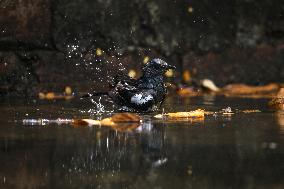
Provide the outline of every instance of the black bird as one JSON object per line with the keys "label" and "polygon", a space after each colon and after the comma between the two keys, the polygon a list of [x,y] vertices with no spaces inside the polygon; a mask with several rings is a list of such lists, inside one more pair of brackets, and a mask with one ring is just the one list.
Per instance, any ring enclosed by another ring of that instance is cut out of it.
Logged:
{"label": "black bird", "polygon": [[164,61],[157,58],[152,60],[143,66],[142,70],[143,76],[136,80],[126,75],[118,75],[114,78],[110,84],[111,90],[105,93],[96,92],[85,95],[82,97],[87,97],[103,95],[107,95],[117,104],[122,107],[123,110],[128,111],[145,112],[152,111],[158,108],[163,102],[165,98],[167,91],[164,80],[164,74],[167,70],[171,69],[175,69],[175,67],[168,64]]}

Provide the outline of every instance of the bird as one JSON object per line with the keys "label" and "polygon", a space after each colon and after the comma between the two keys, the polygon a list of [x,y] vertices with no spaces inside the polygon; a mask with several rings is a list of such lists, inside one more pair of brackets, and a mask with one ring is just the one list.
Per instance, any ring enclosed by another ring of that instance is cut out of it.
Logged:
{"label": "bird", "polygon": [[110,90],[106,92],[93,92],[83,96],[81,98],[88,97],[107,95],[115,104],[119,105],[121,110],[135,112],[148,112],[156,110],[162,105],[165,99],[167,93],[167,89],[165,83],[165,72],[170,69],[175,69],[175,66],[169,64],[163,60],[159,58],[154,58],[142,67],[142,75],[139,79],[134,79],[125,74],[119,74],[115,76],[109,84],[110,86]]}

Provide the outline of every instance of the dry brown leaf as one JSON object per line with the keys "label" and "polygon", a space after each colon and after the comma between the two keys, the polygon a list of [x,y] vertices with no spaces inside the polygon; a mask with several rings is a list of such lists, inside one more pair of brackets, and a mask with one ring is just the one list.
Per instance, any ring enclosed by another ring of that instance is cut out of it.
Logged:
{"label": "dry brown leaf", "polygon": [[219,92],[220,91],[220,87],[219,89],[212,80],[208,79],[203,79],[201,82],[203,87],[211,91],[215,92]]}
{"label": "dry brown leaf", "polygon": [[45,96],[46,99],[51,100],[49,99],[54,99],[55,97],[55,93],[51,92],[48,92]]}
{"label": "dry brown leaf", "polygon": [[183,97],[187,97],[200,95],[198,94],[200,93],[196,91],[191,88],[181,88],[177,90],[177,94]]}
{"label": "dry brown leaf", "polygon": [[119,128],[122,124],[133,123],[131,124],[136,123],[138,126],[141,120],[140,116],[130,113],[118,113],[111,117],[102,119],[102,120],[84,119],[77,119],[73,121],[73,125],[79,126],[83,126],[90,125],[88,126],[96,125],[107,126]]}
{"label": "dry brown leaf", "polygon": [[182,75],[182,78],[184,82],[190,82],[191,80],[191,75],[189,70],[185,70]]}
{"label": "dry brown leaf", "polygon": [[48,100],[52,100],[61,99],[69,100],[75,97],[71,95],[73,94],[66,94],[70,92],[70,93],[72,92],[70,87],[70,89],[67,88],[67,93],[65,90],[66,95],[56,94],[53,92],[49,92],[45,94],[45,93],[40,92],[38,95],[39,95],[39,99],[45,100],[44,99]]}
{"label": "dry brown leaf", "polygon": [[221,91],[227,95],[248,95],[263,94],[267,94],[276,93],[279,89],[279,85],[277,84],[271,83],[273,84],[270,84],[262,86],[250,86],[243,84],[232,84],[225,86]]}
{"label": "dry brown leaf", "polygon": [[154,116],[154,117],[159,119],[166,118],[174,119],[185,118],[204,118],[205,112],[204,110],[198,109],[198,110],[187,112],[179,112],[163,114],[159,114]]}

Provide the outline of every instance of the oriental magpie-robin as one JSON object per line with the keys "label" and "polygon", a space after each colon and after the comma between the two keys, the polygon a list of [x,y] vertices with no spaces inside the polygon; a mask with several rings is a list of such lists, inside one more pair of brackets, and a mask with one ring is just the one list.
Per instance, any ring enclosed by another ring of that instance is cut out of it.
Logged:
{"label": "oriental magpie-robin", "polygon": [[122,109],[127,111],[144,112],[152,111],[158,108],[163,102],[167,93],[164,78],[164,74],[167,70],[171,69],[175,69],[175,66],[171,66],[161,59],[155,58],[143,66],[142,71],[142,76],[137,80],[130,77],[126,75],[121,74],[116,76],[110,83],[110,90],[107,92],[97,92],[89,93],[81,97],[90,97],[95,96],[106,95],[110,97],[114,103],[122,107]]}

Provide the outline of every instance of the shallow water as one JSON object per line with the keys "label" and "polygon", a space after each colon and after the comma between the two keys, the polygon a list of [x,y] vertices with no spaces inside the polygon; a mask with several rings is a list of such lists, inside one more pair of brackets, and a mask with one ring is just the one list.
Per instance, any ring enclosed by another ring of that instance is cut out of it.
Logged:
{"label": "shallow water", "polygon": [[[154,113],[147,115],[143,115],[144,123],[139,127],[131,132],[119,132],[107,127],[74,127],[70,125],[23,125],[21,120],[29,118],[42,118],[46,119],[67,118],[93,118],[108,117],[110,113],[95,114],[88,111],[93,106],[88,100],[84,101],[77,100],[52,102],[44,101],[25,102],[12,100],[1,102],[0,129],[0,188],[142,188],[214,188],[218,189],[237,188],[284,188],[284,113],[270,111],[266,107],[267,100],[262,99],[229,98],[207,96],[191,98],[168,98],[164,106],[164,112],[185,111],[201,108],[210,111],[218,111],[229,106],[234,110],[259,109],[262,113],[236,113],[231,116],[215,115],[207,115],[203,121],[184,121],[180,122],[158,121],[151,118]],[[111,113],[112,107],[107,106],[105,110]]]}

